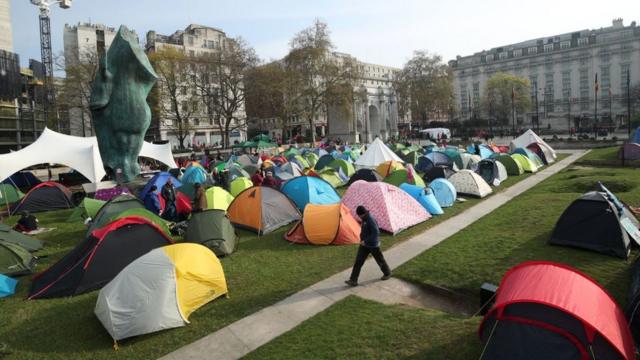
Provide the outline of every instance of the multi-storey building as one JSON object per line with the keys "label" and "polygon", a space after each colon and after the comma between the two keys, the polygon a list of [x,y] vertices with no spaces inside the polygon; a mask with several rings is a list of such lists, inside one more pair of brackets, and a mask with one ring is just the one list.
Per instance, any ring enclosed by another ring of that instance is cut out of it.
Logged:
{"label": "multi-storey building", "polygon": [[75,87],[76,93],[72,95],[78,103],[70,105],[68,110],[69,116],[69,131],[72,136],[93,136],[93,132],[90,112],[88,104],[89,90],[89,85],[93,79],[89,79],[92,74],[91,65],[97,65],[100,55],[108,50],[117,32],[115,28],[100,24],[80,23],[76,25],[65,24],[63,37],[64,45],[65,68],[75,72],[74,80],[82,81],[85,85]]}
{"label": "multi-storey building", "polygon": [[[517,120],[521,127],[534,125],[535,115],[539,116],[539,126],[553,129],[584,128],[593,126],[597,120],[599,124],[622,125],[627,116],[627,77],[630,73],[630,86],[640,83],[640,30],[635,21],[625,27],[622,19],[614,19],[612,26],[591,30],[582,30],[564,34],[540,38],[495,48],[455,59],[449,62],[454,74],[454,87],[462,121],[475,115],[484,118],[488,118],[487,110],[481,106],[487,80],[497,72],[507,72],[530,80],[533,108],[527,114],[517,114]],[[599,90],[596,94],[595,80],[598,75]],[[595,112],[597,95],[597,119]]]}
{"label": "multi-storey building", "polygon": [[[158,51],[164,48],[172,48],[180,51],[189,56],[197,56],[208,53],[216,53],[224,50],[228,43],[233,40],[227,37],[223,31],[216,28],[194,24],[190,24],[183,30],[179,30],[170,35],[161,35],[152,30],[147,33],[146,51],[151,52]],[[217,124],[211,123],[205,113],[206,107],[202,104],[187,104],[183,106],[195,106],[196,110],[191,117],[189,127],[189,135],[186,146],[214,146],[222,143],[222,135]],[[173,129],[174,119],[168,118],[158,119],[159,127],[159,134],[162,140],[169,140],[174,146],[178,146],[178,140]],[[231,125],[239,128],[230,133],[230,143],[246,140],[246,126],[241,125],[245,123],[241,119],[241,123]],[[235,117],[239,119],[245,118],[244,105],[236,112]],[[185,87],[185,91],[197,91]]]}
{"label": "multi-storey building", "polygon": [[0,50],[8,51],[9,52],[13,52],[13,43],[12,32],[11,13],[10,0],[0,0]]}

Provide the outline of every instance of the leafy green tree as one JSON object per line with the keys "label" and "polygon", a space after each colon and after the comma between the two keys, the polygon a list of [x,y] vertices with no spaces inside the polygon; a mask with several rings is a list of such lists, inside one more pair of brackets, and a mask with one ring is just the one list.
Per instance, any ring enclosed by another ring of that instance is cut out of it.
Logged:
{"label": "leafy green tree", "polygon": [[500,72],[495,74],[486,82],[484,92],[483,103],[483,107],[490,117],[496,119],[500,125],[508,125],[513,119],[513,107],[517,113],[522,114],[531,110],[532,103],[530,93],[530,83],[528,79],[506,73]]}

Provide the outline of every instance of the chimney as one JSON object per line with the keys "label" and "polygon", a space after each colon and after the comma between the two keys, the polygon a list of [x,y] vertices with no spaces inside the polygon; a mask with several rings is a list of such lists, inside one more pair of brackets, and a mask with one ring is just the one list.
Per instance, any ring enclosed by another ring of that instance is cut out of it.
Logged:
{"label": "chimney", "polygon": [[617,29],[622,28],[624,27],[623,23],[623,19],[621,18],[615,18],[617,19],[613,19],[612,24],[613,28]]}

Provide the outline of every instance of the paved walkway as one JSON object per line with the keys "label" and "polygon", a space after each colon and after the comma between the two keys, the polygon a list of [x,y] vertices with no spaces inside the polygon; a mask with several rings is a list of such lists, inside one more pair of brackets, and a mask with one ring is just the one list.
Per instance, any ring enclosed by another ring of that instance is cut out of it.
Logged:
{"label": "paved walkway", "polygon": [[[185,346],[161,358],[167,360],[190,359],[210,359],[214,353],[216,359],[238,359],[290,330],[349,295],[356,295],[360,292],[367,292],[369,287],[373,286],[377,287],[384,286],[384,282],[379,282],[380,272],[374,261],[369,258],[362,270],[360,278],[360,286],[353,288],[345,286],[344,281],[350,275],[350,269],[340,272],[305,289],[275,304],[237,321],[195,342]],[[428,249],[453,235],[525,191],[566,167],[583,155],[585,151],[577,151],[559,163],[540,172],[512,186],[506,190],[493,195],[462,213],[439,224],[418,235],[391,248],[384,252],[385,258],[392,269],[401,265]]]}

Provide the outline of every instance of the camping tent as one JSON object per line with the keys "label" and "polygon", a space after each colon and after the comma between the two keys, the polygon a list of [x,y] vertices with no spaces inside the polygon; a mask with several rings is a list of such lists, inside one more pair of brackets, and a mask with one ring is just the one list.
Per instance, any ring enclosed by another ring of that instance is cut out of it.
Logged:
{"label": "camping tent", "polygon": [[390,160],[379,164],[376,168],[376,172],[382,176],[386,178],[388,176],[393,172],[397,170],[405,169],[405,168],[402,163],[396,161]]}
{"label": "camping tent", "polygon": [[550,148],[544,144],[538,143],[533,143],[529,145],[526,148],[536,154],[543,162],[546,165],[555,162],[556,157],[555,156],[555,152]]}
{"label": "camping tent", "polygon": [[462,153],[460,154],[462,161],[463,165],[462,169],[467,169],[474,170],[477,165],[482,159],[479,155],[467,153]]}
{"label": "camping tent", "polygon": [[384,182],[398,186],[403,183],[407,183],[417,185],[424,188],[426,185],[421,177],[415,171],[411,165],[407,163],[407,168],[403,169],[395,170],[384,179]]}
{"label": "camping tent", "polygon": [[565,265],[549,262],[525,262],[510,269],[503,278],[498,288],[494,303],[480,325],[479,334],[484,346],[480,359],[486,360],[517,359],[577,359],[635,359],[635,346],[623,312],[609,294],[594,280],[572,268]]}
{"label": "camping tent", "polygon": [[67,220],[68,222],[79,221],[83,221],[89,218],[95,218],[96,214],[100,209],[107,201],[98,200],[87,197],[85,197],[80,204],[76,207],[74,211]]}
{"label": "camping tent", "polygon": [[306,152],[304,156],[305,159],[309,165],[309,167],[314,168],[317,163],[319,159],[319,156],[316,154],[312,152]]}
{"label": "camping tent", "polygon": [[543,166],[544,164],[542,160],[538,155],[526,148],[516,148],[513,152],[512,154],[520,154],[526,157],[539,168]]}
{"label": "camping tent", "polygon": [[235,251],[239,240],[231,223],[223,210],[213,209],[200,212],[193,213],[188,222],[187,230],[184,236],[186,242],[196,243],[204,245],[211,249],[219,257],[229,255]]}
{"label": "camping tent", "polygon": [[70,252],[46,270],[36,275],[33,280],[29,295],[29,299],[73,296],[100,288],[112,279],[125,267],[134,260],[151,250],[172,243],[171,239],[159,228],[153,222],[141,217],[130,217],[120,219],[94,231],[81,242]]}
{"label": "camping tent", "polygon": [[351,162],[343,159],[336,159],[327,165],[330,167],[338,171],[338,170],[342,170],[342,171],[347,177],[351,177],[355,172],[355,170]]}
{"label": "camping tent", "polygon": [[92,220],[88,228],[87,235],[88,236],[95,230],[104,226],[110,222],[114,216],[116,216],[126,210],[134,208],[144,208],[144,206],[135,196],[128,194],[124,194],[113,198],[103,205]]}
{"label": "camping tent", "polygon": [[[550,244],[571,246],[590,250],[627,259],[630,249],[630,239],[620,222],[620,214],[615,204],[611,201],[601,192],[592,191],[584,194],[569,205],[557,221],[549,242]],[[627,217],[632,221],[636,218],[632,215]]]}
{"label": "camping tent", "polygon": [[368,147],[366,151],[358,158],[354,164],[357,169],[364,168],[368,168],[372,169],[375,168],[382,163],[386,161],[396,161],[401,163],[404,161],[399,157],[390,149],[377,137]]}
{"label": "camping tent", "polygon": [[224,189],[220,187],[215,186],[210,188],[205,191],[205,196],[207,204],[207,209],[217,209],[226,211],[231,203],[234,201],[234,197]]}
{"label": "camping tent", "polygon": [[457,193],[455,187],[447,180],[443,178],[437,178],[430,183],[429,187],[433,192],[436,199],[441,207],[450,207],[454,204],[457,197]]}
{"label": "camping tent", "polygon": [[5,205],[9,205],[16,202],[20,201],[24,196],[22,192],[12,184],[0,183],[0,207]]}
{"label": "camping tent", "polygon": [[497,186],[500,184],[499,175],[499,171],[497,166],[496,161],[487,158],[480,161],[475,171],[479,175],[480,175],[485,182],[490,185]]}
{"label": "camping tent", "polygon": [[238,195],[229,206],[227,210],[229,218],[234,225],[243,228],[253,231],[259,234],[267,234],[283,226],[300,219],[301,215],[293,202],[284,194],[278,190],[269,187],[259,186],[247,189]]}
{"label": "camping tent", "polygon": [[340,176],[340,171],[336,171],[335,169],[330,168],[326,168],[322,170],[317,172],[318,176],[326,181],[330,184],[335,188],[342,187],[348,182],[348,178]]}
{"label": "camping tent", "polygon": [[550,151],[554,160],[557,156],[554,150],[550,147],[548,143],[547,143],[530,129],[529,129],[520,136],[512,141],[510,144],[510,148],[512,151],[518,148],[523,148],[528,146],[533,143],[542,144],[546,149],[550,150]]}
{"label": "camping tent", "polygon": [[620,148],[618,152],[618,157],[619,159],[630,160],[640,160],[640,144],[636,143],[624,143]]}
{"label": "camping tent", "polygon": [[434,166],[446,166],[452,169],[454,168],[454,163],[453,159],[443,152],[437,151],[433,151],[425,155],[426,158],[430,160]]}
{"label": "camping tent", "polygon": [[477,151],[476,155],[479,155],[481,159],[486,159],[491,157],[494,153],[493,149],[488,146],[484,144],[481,144],[477,145]]}
{"label": "camping tent", "polygon": [[0,240],[6,242],[14,244],[20,246],[28,251],[36,251],[41,249],[44,245],[42,241],[14,230],[9,226],[5,224],[0,223]]}
{"label": "camping tent", "polygon": [[527,172],[534,173],[538,171],[538,166],[527,157],[521,154],[511,154],[513,155],[509,155],[520,165],[524,172]]}
{"label": "camping tent", "polygon": [[363,168],[356,171],[356,172],[349,180],[347,184],[349,186],[354,182],[358,180],[362,180],[370,182],[375,182],[382,181],[383,177],[378,174],[375,170]]}
{"label": "camping tent", "polygon": [[325,154],[320,157],[316,162],[314,168],[316,170],[321,170],[328,166],[330,166],[328,165],[336,159],[333,156],[329,154]]}
{"label": "camping tent", "polygon": [[288,232],[283,236],[287,240],[295,243],[319,245],[339,245],[358,244],[360,241],[360,225],[352,215],[349,209],[343,204],[309,204],[305,209],[302,221],[300,221]]}
{"label": "camping tent", "polygon": [[203,305],[228,292],[226,281],[221,263],[211,251],[202,245],[183,243],[161,247],[151,251],[129,264],[110,282],[99,293],[94,312],[99,320],[113,339],[118,340],[171,328],[184,326],[189,323],[188,319],[191,314]]}
{"label": "camping tent", "polygon": [[497,178],[501,183],[507,179],[508,178],[508,174],[506,168],[502,163],[498,161],[494,161],[498,170],[498,173]]}
{"label": "camping tent", "polygon": [[483,198],[492,193],[492,190],[483,178],[470,170],[464,169],[451,176],[448,180],[455,188],[458,194],[464,194]]}
{"label": "camping tent", "polygon": [[2,183],[7,184],[11,184],[16,187],[22,191],[27,191],[38,184],[42,183],[32,172],[28,171],[21,171],[13,174],[7,178],[2,181]]}
{"label": "camping tent", "polygon": [[406,192],[425,208],[430,214],[435,215],[441,215],[444,213],[442,209],[430,188],[426,188],[405,183],[400,185],[401,189]]}
{"label": "camping tent", "polygon": [[517,176],[521,175],[525,172],[519,162],[509,155],[505,154],[501,154],[493,158],[497,161],[501,163],[505,168],[507,172],[508,176]]}
{"label": "camping tent", "polygon": [[282,186],[281,191],[291,199],[296,205],[298,209],[303,212],[307,204],[334,204],[340,202],[340,197],[331,184],[321,178],[308,176],[301,176],[288,181]]}
{"label": "camping tent", "polygon": [[12,213],[14,214],[24,210],[32,212],[31,213],[73,208],[74,207],[71,196],[71,191],[67,188],[60,184],[55,182],[44,182],[31,189],[20,202],[12,209]]}
{"label": "camping tent", "polygon": [[168,225],[168,221],[155,214],[144,208],[131,208],[120,213],[112,217],[108,222],[109,223],[121,219],[129,217],[141,217],[146,219],[154,223],[159,228],[168,236],[172,236],[171,232]]}
{"label": "camping tent", "polygon": [[287,162],[275,168],[275,172],[274,176],[282,181],[286,181],[291,179],[302,175],[302,171],[299,166],[292,162]]}
{"label": "camping tent", "polygon": [[150,190],[151,186],[155,185],[157,188],[156,193],[160,193],[163,186],[167,183],[168,179],[172,180],[174,187],[178,188],[182,186],[182,183],[177,179],[167,172],[159,172],[152,177],[147,183],[143,189],[139,194],[139,198],[144,200],[145,196]]}
{"label": "camping tent", "polygon": [[453,162],[454,164],[455,165],[451,167],[455,170],[456,168],[460,169],[463,168],[463,162],[460,153],[459,149],[457,148],[449,147],[449,146],[444,150],[444,154],[447,155]]}
{"label": "camping tent", "polygon": [[4,275],[0,274],[0,298],[1,298],[13,295],[15,293],[15,289],[18,281],[14,279]]}
{"label": "camping tent", "polygon": [[199,165],[190,165],[184,172],[180,180],[184,184],[193,184],[198,183],[203,184],[207,181],[208,175],[204,168]]}
{"label": "camping tent", "polygon": [[343,197],[342,201],[351,211],[354,216],[356,216],[356,208],[361,205],[368,209],[378,223],[379,228],[393,234],[396,234],[401,231],[424,221],[431,217],[429,213],[414,199],[405,192],[395,186],[382,182],[368,182],[360,180],[353,183],[347,190]]}
{"label": "camping tent", "polygon": [[446,179],[455,174],[455,171],[445,166],[436,166],[432,167],[425,172],[423,178],[423,182],[427,183],[439,178],[443,178]]}
{"label": "camping tent", "polygon": [[0,240],[0,273],[9,276],[28,274],[32,272],[33,267],[35,260],[34,256],[29,253],[29,251],[16,244],[7,242],[3,240]]}
{"label": "camping tent", "polygon": [[237,178],[230,182],[230,194],[234,197],[246,189],[252,187],[253,185],[252,181],[249,179],[245,177],[237,177]]}

